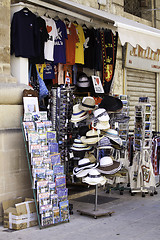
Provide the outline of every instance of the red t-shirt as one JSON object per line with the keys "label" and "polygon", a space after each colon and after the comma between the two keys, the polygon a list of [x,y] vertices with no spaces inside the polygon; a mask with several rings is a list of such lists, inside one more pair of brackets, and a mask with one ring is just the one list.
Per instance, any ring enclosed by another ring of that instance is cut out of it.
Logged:
{"label": "red t-shirt", "polygon": [[66,25],[68,39],[66,39],[66,64],[70,65],[74,65],[75,63],[75,50],[76,44],[79,40],[76,29],[76,27],[71,23],[67,24]]}

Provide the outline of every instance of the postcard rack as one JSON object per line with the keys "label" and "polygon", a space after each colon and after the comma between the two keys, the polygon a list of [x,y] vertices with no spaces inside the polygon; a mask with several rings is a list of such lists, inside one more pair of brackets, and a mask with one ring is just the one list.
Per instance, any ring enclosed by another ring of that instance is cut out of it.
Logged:
{"label": "postcard rack", "polygon": [[61,163],[60,155],[58,152],[58,144],[56,141],[56,132],[52,130],[52,125],[51,121],[46,120],[38,121],[25,121],[21,117],[21,124],[25,147],[30,176],[37,215],[38,224],[40,229],[56,225],[61,223],[68,222],[70,218],[69,213],[68,190],[66,187],[66,178],[64,172],[64,167]]}
{"label": "postcard rack", "polygon": [[154,194],[156,185],[155,182],[155,178],[153,170],[152,161],[151,163],[152,145],[152,106],[150,103],[149,98],[145,97],[146,98],[140,97],[138,103],[135,107],[135,118],[134,137],[133,144],[134,150],[133,165],[131,166],[130,177],[131,191],[131,195],[133,195],[137,192],[141,192],[142,193],[142,197],[145,197],[145,193],[150,193],[151,197]]}

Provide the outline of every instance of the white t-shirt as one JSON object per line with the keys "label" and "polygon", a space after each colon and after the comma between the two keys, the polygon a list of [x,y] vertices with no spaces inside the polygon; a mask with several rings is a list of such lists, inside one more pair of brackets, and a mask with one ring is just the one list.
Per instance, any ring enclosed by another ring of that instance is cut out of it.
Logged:
{"label": "white t-shirt", "polygon": [[44,55],[45,59],[50,61],[54,61],[53,57],[54,55],[54,41],[55,39],[58,35],[58,33],[55,21],[53,19],[45,17],[46,16],[42,16],[42,18],[46,21],[46,25],[49,36],[49,38],[47,42],[45,42],[44,51]]}

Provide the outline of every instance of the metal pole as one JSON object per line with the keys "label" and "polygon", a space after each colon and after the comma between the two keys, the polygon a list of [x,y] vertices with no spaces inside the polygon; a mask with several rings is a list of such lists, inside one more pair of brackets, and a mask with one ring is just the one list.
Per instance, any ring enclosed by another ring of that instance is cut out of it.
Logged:
{"label": "metal pole", "polygon": [[97,211],[97,205],[98,191],[98,185],[96,183],[95,194],[95,206],[94,211]]}

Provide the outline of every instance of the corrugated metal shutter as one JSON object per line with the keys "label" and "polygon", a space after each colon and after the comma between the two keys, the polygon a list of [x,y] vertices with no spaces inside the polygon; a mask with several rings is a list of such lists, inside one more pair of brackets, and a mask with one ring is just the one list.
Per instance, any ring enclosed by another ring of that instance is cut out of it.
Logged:
{"label": "corrugated metal shutter", "polygon": [[156,126],[156,77],[155,73],[137,70],[129,69],[127,69],[127,75],[126,73],[127,83],[127,95],[129,96],[130,116],[130,121],[129,125],[130,130],[133,130],[134,128],[134,116],[135,106],[138,102],[139,97],[148,97],[150,98],[150,102],[152,105],[153,112],[152,113],[152,130],[154,130],[155,132]]}

